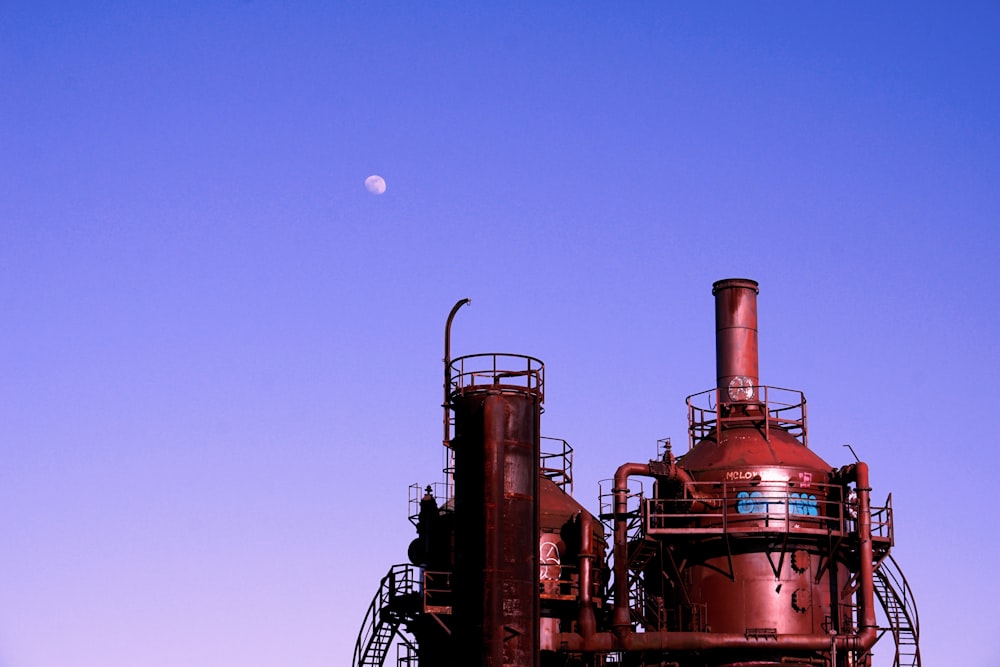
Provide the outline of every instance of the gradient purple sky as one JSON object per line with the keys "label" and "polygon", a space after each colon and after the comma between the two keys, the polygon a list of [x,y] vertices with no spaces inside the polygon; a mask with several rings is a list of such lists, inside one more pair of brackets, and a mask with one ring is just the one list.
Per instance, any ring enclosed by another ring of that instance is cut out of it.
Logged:
{"label": "gradient purple sky", "polygon": [[[995,437],[1000,319],[996,276],[1000,250],[1000,5],[755,3],[526,4],[264,2],[0,3],[0,667],[311,667],[347,665],[367,605],[389,565],[406,559],[408,484],[439,481],[443,320],[457,298],[474,298],[455,320],[454,354],[508,350],[545,360],[548,392],[542,432],[569,440],[576,450],[576,497],[596,511],[597,483],[624,461],[651,458],[658,437],[685,443],[684,397],[715,383],[711,282],[736,275],[760,281],[761,381],[804,390],[810,401],[810,445],[833,466],[851,461],[846,442],[871,464],[876,499],[893,492],[898,558],[919,598],[924,664],[995,667],[1000,661],[991,602],[999,597],[994,486],[1000,463]],[[386,177],[388,192],[372,196],[362,183],[373,172]],[[890,639],[880,644],[878,667],[891,665]]]}

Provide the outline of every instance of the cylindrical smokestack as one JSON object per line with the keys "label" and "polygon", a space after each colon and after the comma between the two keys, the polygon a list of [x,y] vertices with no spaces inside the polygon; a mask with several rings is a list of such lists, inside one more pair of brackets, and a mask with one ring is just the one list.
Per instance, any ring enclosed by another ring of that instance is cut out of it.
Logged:
{"label": "cylindrical smokestack", "polygon": [[[455,417],[455,450],[454,543],[455,553],[453,619],[458,653],[448,664],[481,667],[539,667],[539,492],[540,418],[543,393],[541,385],[541,361],[521,357],[511,358],[500,355],[476,355],[456,360],[458,364],[469,362],[450,398]],[[529,359],[529,371],[502,371],[506,362],[522,363]],[[493,370],[474,372],[469,370],[477,359]],[[477,379],[484,384],[464,384]]]}
{"label": "cylindrical smokestack", "polygon": [[758,283],[752,280],[735,278],[717,281],[712,285],[715,298],[716,312],[717,384],[720,403],[737,403],[755,400],[759,383],[757,315],[756,298],[758,291]]}

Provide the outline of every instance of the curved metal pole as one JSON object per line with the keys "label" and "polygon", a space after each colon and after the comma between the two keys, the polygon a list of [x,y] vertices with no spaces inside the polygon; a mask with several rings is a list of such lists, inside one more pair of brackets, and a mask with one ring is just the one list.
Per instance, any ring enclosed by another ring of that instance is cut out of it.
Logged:
{"label": "curved metal pole", "polygon": [[613,550],[614,558],[614,603],[612,615],[612,628],[618,638],[622,638],[631,630],[628,575],[628,515],[628,478],[633,475],[650,475],[650,464],[632,463],[625,463],[618,468],[614,476],[614,517],[615,521]]}
{"label": "curved metal pole", "polygon": [[[655,478],[673,480],[681,482],[685,488],[685,497],[689,496],[693,499],[704,499],[704,494],[697,489],[693,479],[688,471],[676,465],[671,453],[669,467],[665,474],[655,474],[651,463],[625,463],[618,468],[614,476],[614,516],[615,520],[613,541],[614,567],[614,604],[612,612],[612,628],[619,637],[631,630],[628,573],[628,479],[632,476],[650,476]],[[695,511],[705,511],[705,507],[714,507],[717,500],[703,500],[702,504],[691,504]]]}
{"label": "curved metal pole", "polygon": [[450,434],[449,423],[449,393],[451,381],[451,358],[450,354],[451,330],[452,323],[457,313],[462,306],[471,304],[471,298],[465,298],[458,301],[451,310],[447,319],[445,330],[444,355],[444,384],[443,407],[444,411],[443,426],[443,444],[448,447]]}
{"label": "curved metal pole", "polygon": [[878,639],[874,602],[874,566],[871,521],[869,470],[867,463],[860,461],[847,467],[849,476],[853,477],[858,498],[858,516],[857,529],[859,540],[860,561],[859,574],[859,632],[845,648],[860,653],[869,651]]}

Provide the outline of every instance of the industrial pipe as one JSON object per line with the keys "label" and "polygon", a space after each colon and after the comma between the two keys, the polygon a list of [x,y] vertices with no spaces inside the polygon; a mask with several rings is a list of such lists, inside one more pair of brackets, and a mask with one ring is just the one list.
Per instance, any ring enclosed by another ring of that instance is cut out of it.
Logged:
{"label": "industrial pipe", "polygon": [[579,560],[579,585],[578,598],[580,608],[578,618],[578,626],[582,637],[588,637],[593,635],[596,629],[596,622],[592,598],[593,584],[592,564],[594,559],[593,546],[593,518],[588,512],[582,511],[579,515],[580,519],[579,523],[581,534]]}
{"label": "industrial pipe", "polygon": [[684,499],[690,498],[699,502],[694,502],[688,507],[688,511],[696,514],[705,513],[721,506],[721,500],[699,489],[690,473],[684,468],[676,465],[676,458],[668,448],[665,462],[666,466],[664,471],[663,465],[658,462],[650,462],[650,471],[654,476],[668,481],[679,482],[685,490]]}
{"label": "industrial pipe", "polygon": [[856,635],[847,637],[841,647],[857,652],[867,652],[878,640],[878,631],[875,613],[874,590],[874,570],[871,522],[869,469],[866,462],[858,462],[841,468],[847,482],[854,481],[858,500],[858,530],[860,556],[859,579],[859,600],[860,632]]}
{"label": "industrial pipe", "polygon": [[720,403],[743,402],[754,400],[759,382],[757,314],[756,297],[759,291],[757,281],[735,278],[717,281],[713,285],[716,310],[716,337],[717,383]]}
{"label": "industrial pipe", "polygon": [[451,339],[451,327],[454,319],[459,309],[465,305],[471,304],[471,298],[465,298],[458,301],[451,310],[447,319],[445,330],[444,347],[444,398],[443,403],[444,413],[443,426],[444,430],[443,437],[443,443],[446,447],[449,446],[450,436],[450,421],[449,416],[451,373],[451,357],[450,353]]}
{"label": "industrial pipe", "polygon": [[[627,508],[628,478],[633,475],[655,475],[650,464],[626,463],[620,466],[614,475],[614,595],[615,599],[612,615],[612,632],[595,633],[588,636],[581,633],[560,633],[560,645],[573,652],[646,651],[734,649],[755,650],[826,651],[833,643],[837,649],[864,653],[871,649],[878,637],[874,603],[874,571],[872,542],[869,476],[867,463],[859,462],[841,469],[844,482],[855,482],[858,499],[858,532],[861,563],[859,571],[859,606],[860,626],[857,633],[832,636],[825,634],[790,634],[761,638],[729,633],[663,631],[636,633],[631,628],[628,599]],[[691,477],[680,467],[671,467],[685,474],[676,478],[687,482]]]}
{"label": "industrial pipe", "polygon": [[[614,570],[614,605],[612,615],[612,625],[616,633],[625,633],[631,626],[628,602],[628,527],[627,510],[628,478],[634,475],[640,475],[679,482],[685,487],[687,497],[704,499],[705,495],[697,489],[693,479],[688,471],[676,465],[671,454],[667,464],[658,462],[622,464],[616,471],[613,484],[615,525],[613,538]],[[702,508],[713,507],[714,503],[708,502]]]}
{"label": "industrial pipe", "polygon": [[[641,632],[628,632],[621,637],[611,632],[596,633],[587,639],[576,633],[561,633],[558,638],[559,646],[570,652],[604,652],[621,651],[630,652],[653,651],[696,651],[730,649],[749,651],[756,650],[779,651],[828,651],[831,644],[831,636],[825,633],[769,636],[765,637],[749,637],[744,634],[682,631]],[[859,644],[848,640],[860,640],[860,635],[835,637],[839,649],[864,650]]]}
{"label": "industrial pipe", "polygon": [[625,463],[618,468],[614,476],[613,492],[614,496],[614,517],[615,521],[613,550],[615,583],[614,590],[614,604],[612,616],[612,626],[615,633],[623,637],[627,634],[631,627],[628,596],[627,510],[628,478],[632,475],[650,475],[650,464]]}

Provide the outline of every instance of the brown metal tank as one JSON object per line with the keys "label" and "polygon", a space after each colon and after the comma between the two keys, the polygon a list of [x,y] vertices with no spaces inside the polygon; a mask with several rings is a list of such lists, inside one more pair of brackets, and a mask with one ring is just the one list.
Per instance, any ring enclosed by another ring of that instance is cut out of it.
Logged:
{"label": "brown metal tank", "polygon": [[[834,469],[806,446],[805,398],[799,393],[759,385],[756,282],[742,278],[715,282],[717,347],[717,388],[688,398],[692,447],[677,463],[692,478],[694,489],[707,498],[711,510],[691,518],[691,528],[700,538],[663,542],[667,561],[686,563],[677,573],[678,587],[647,574],[648,594],[662,596],[666,609],[679,609],[673,629],[742,635],[763,640],[780,635],[822,635],[842,627],[838,604],[849,573],[841,564],[831,564],[830,532],[842,529],[843,487],[836,482]],[[754,657],[755,665],[779,664],[789,653],[760,651]],[[743,655],[718,652],[712,665],[745,664]]]}
{"label": "brown metal tank", "polygon": [[[756,629],[779,634],[824,634],[840,625],[831,619],[838,597],[838,568],[820,568],[822,556],[829,557],[827,531],[840,525],[841,487],[833,481],[833,470],[786,431],[771,428],[768,440],[755,427],[733,427],[696,445],[681,461],[700,487],[717,489],[726,530],[726,541],[705,541],[682,549],[690,564],[684,575],[690,602],[704,609],[704,623],[716,632],[743,633]],[[701,526],[723,525],[721,516],[701,519]]]}
{"label": "brown metal tank", "polygon": [[458,654],[456,664],[500,667],[504,665],[539,666],[539,565],[538,546],[539,424],[543,394],[543,366],[539,360],[524,356],[487,354],[456,358],[452,363],[451,406],[454,412],[455,496],[455,532],[454,613]]}

